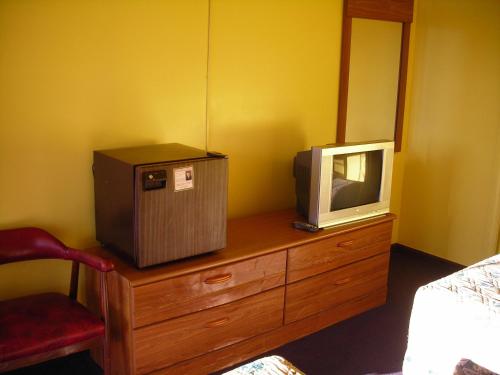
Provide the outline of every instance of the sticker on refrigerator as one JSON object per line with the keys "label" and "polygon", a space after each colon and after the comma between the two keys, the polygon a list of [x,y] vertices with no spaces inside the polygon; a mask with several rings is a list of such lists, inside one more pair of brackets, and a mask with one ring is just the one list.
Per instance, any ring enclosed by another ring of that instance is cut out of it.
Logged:
{"label": "sticker on refrigerator", "polygon": [[176,168],[173,170],[174,174],[174,190],[177,191],[191,189],[194,187],[193,183],[194,179],[194,175],[193,166],[187,166],[189,167]]}

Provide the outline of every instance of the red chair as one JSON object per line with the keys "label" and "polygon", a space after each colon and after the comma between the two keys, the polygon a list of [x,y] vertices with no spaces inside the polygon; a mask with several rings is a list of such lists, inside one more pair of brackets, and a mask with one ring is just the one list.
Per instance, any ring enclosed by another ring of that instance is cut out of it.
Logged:
{"label": "red chair", "polygon": [[[67,247],[61,242],[48,233],[38,228],[21,228],[0,231],[0,265],[19,261],[51,258],[69,260],[73,262],[71,276],[69,296],[58,293],[47,293],[0,301],[0,372],[8,371],[92,348],[101,346],[103,351],[103,364],[104,374],[109,374],[109,338],[106,272],[113,270],[113,264],[109,261],[96,256]],[[80,262],[100,272],[100,316],[91,312],[76,301]]]}

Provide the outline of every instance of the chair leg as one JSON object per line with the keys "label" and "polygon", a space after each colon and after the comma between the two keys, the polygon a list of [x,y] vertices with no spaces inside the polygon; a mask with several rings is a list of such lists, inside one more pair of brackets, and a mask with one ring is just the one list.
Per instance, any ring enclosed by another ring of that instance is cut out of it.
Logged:
{"label": "chair leg", "polygon": [[102,361],[103,367],[103,371],[104,375],[110,375],[111,371],[110,348],[109,349],[110,341],[110,332],[109,313],[107,283],[107,274],[101,271],[100,276],[100,284],[101,304],[100,308],[105,324],[105,330],[103,342],[103,357]]}
{"label": "chair leg", "polygon": [[102,361],[103,375],[110,375],[111,373],[111,363],[110,359],[109,340],[106,334],[103,340],[103,354]]}

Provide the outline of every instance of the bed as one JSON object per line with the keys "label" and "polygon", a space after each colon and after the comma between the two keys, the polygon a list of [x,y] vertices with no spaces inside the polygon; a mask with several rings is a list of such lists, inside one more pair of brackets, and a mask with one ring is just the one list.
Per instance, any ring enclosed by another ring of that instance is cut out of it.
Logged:
{"label": "bed", "polygon": [[306,375],[282,357],[274,355],[272,356],[261,358],[225,373],[222,375]]}
{"label": "bed", "polygon": [[410,321],[408,337],[408,345],[403,364],[403,375],[446,375],[462,373],[460,369],[469,366],[463,373],[472,374],[500,374],[500,254],[463,269],[453,274],[419,288],[415,296]]}

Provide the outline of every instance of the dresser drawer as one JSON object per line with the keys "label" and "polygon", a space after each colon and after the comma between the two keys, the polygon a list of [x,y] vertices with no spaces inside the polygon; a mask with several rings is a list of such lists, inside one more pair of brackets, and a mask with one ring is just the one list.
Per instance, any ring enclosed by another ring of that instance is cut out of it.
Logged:
{"label": "dresser drawer", "polygon": [[173,364],[177,362],[198,356],[235,343],[274,329],[282,326],[284,297],[284,286],[228,304],[178,318],[139,329],[134,332],[135,361],[138,374],[144,374]]}
{"label": "dresser drawer", "polygon": [[387,222],[321,240],[289,249],[287,267],[287,283],[292,282],[312,276],[378,254],[389,251],[392,229],[392,222]]}
{"label": "dresser drawer", "polygon": [[286,289],[285,318],[285,324],[295,321],[356,299],[360,297],[368,295],[382,289],[386,291],[389,260],[389,253],[386,253],[358,262],[294,283],[287,285]]}
{"label": "dresser drawer", "polygon": [[284,284],[286,264],[286,251],[282,251],[219,267],[213,268],[208,270],[174,278],[138,287],[133,289],[135,318],[133,327],[139,327],[220,305],[246,297]]}

